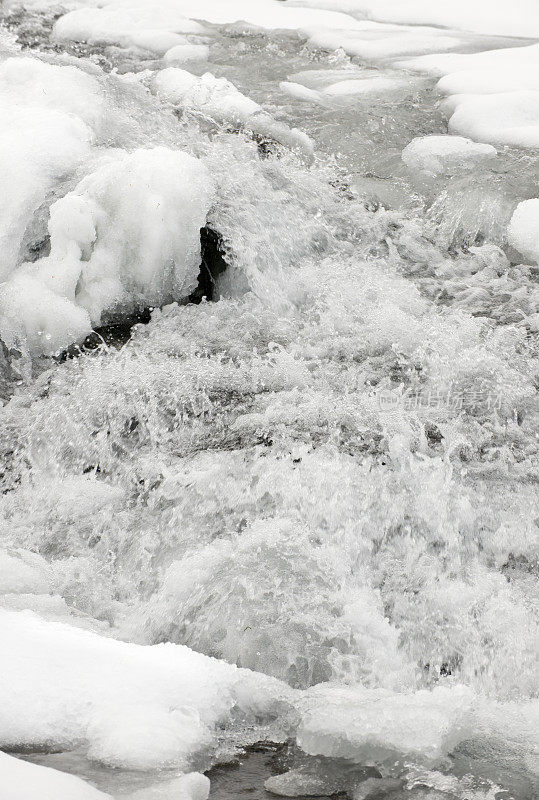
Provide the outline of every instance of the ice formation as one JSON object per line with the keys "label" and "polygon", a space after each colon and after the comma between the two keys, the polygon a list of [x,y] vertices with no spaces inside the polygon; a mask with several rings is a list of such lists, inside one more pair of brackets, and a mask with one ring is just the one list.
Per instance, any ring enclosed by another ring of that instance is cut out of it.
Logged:
{"label": "ice formation", "polygon": [[0,752],[0,776],[3,800],[69,800],[111,800],[110,796],[97,790],[77,777],[55,770],[29,763]]}
{"label": "ice formation", "polygon": [[30,349],[35,352],[53,353],[82,338],[101,322],[103,312],[120,307],[158,305],[168,300],[189,295],[196,285],[200,261],[200,229],[204,224],[213,193],[211,180],[204,166],[191,156],[164,148],[111,154],[71,192],[51,205],[48,227],[50,238],[50,254],[32,264],[22,264],[3,287],[0,302],[4,340],[8,340],[22,327]]}

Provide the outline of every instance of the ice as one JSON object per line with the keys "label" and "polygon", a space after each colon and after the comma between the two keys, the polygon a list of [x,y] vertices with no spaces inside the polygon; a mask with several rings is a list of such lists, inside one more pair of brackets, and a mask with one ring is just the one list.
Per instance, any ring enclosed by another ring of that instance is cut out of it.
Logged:
{"label": "ice", "polygon": [[165,62],[170,63],[185,63],[190,61],[207,60],[209,54],[209,50],[208,46],[199,44],[179,44],[166,51],[164,58]]}
{"label": "ice", "polygon": [[307,701],[308,705],[297,733],[298,744],[307,754],[346,758],[358,763],[365,764],[403,757],[412,757],[427,761],[435,761],[449,752],[460,742],[469,737],[472,731],[474,698],[473,693],[466,686],[437,687],[431,691],[422,690],[411,694],[396,694],[383,690],[321,685],[310,690]]}
{"label": "ice", "polygon": [[137,791],[124,797],[124,800],[207,800],[209,793],[210,785],[210,781],[206,776],[199,773],[190,773],[176,778],[158,783],[151,787]]}
{"label": "ice", "polygon": [[0,594],[45,593],[49,591],[51,582],[51,568],[47,561],[37,554],[22,550],[0,550]]}
{"label": "ice", "polygon": [[369,60],[376,60],[388,59],[406,55],[443,52],[457,47],[462,41],[458,37],[445,35],[436,29],[419,27],[408,28],[392,26],[370,22],[362,22],[360,30],[347,28],[342,30],[328,29],[318,29],[309,33],[309,42],[312,47],[334,50],[341,48],[350,55]]}
{"label": "ice", "polygon": [[56,770],[30,763],[0,752],[0,775],[2,800],[48,800],[112,800],[109,795],[99,791],[75,776],[66,774]]}
{"label": "ice", "polygon": [[292,4],[296,6],[335,10],[357,15],[367,15],[373,19],[397,23],[428,24],[506,36],[539,37],[539,11],[534,0],[501,0],[494,4],[489,0],[455,0],[450,5],[430,0],[408,0],[404,3],[399,0],[292,0]]}
{"label": "ice", "polygon": [[464,170],[472,170],[476,165],[493,158],[497,152],[495,148],[487,144],[475,143],[469,139],[458,136],[434,136],[417,137],[410,142],[402,152],[402,159],[408,168],[434,175],[439,174],[454,174]]}
{"label": "ice", "polygon": [[232,713],[252,719],[268,713],[291,694],[286,686],[265,676],[259,676],[174,645],[143,647],[116,641],[60,623],[47,622],[30,612],[13,612],[2,610],[0,616],[4,669],[0,715],[0,744],[12,747],[36,746],[65,747],[81,742],[85,744],[90,758],[112,766],[146,769],[173,765],[185,769],[196,755],[208,750],[214,742],[215,726],[226,724]]}
{"label": "ice", "polygon": [[0,176],[4,193],[5,209],[0,222],[0,247],[3,255],[0,267],[0,278],[5,279],[16,265],[26,226],[51,189],[89,157],[93,133],[89,126],[98,124],[101,116],[102,104],[95,78],[73,67],[50,65],[33,58],[9,58],[0,64]]}
{"label": "ice", "polygon": [[272,138],[287,146],[299,149],[311,157],[313,150],[313,143],[305,133],[275,120],[254,101],[243,94],[226,78],[218,78],[208,72],[199,77],[179,68],[169,67],[157,73],[154,80],[154,87],[158,94],[166,100],[190,112],[199,114],[212,119],[219,123],[245,127],[254,133]]}
{"label": "ice", "polygon": [[54,35],[60,41],[68,40],[83,41],[93,44],[118,44],[128,47],[141,47],[161,54],[183,40],[178,34],[198,34],[204,32],[204,27],[183,15],[178,4],[160,1],[155,3],[119,2],[105,3],[102,7],[77,9],[60,17],[54,27]]}
{"label": "ice", "polygon": [[522,202],[518,205],[511,219],[508,230],[508,241],[525,259],[529,259],[530,263],[535,264],[539,264],[539,199],[531,199]]}
{"label": "ice", "polygon": [[450,132],[469,137],[478,141],[486,142],[496,145],[508,145],[527,148],[539,148],[539,93],[524,90],[509,93],[478,95],[455,95],[447,106],[450,112],[449,128]]}
{"label": "ice", "polygon": [[539,45],[535,44],[526,47],[492,50],[471,54],[447,54],[423,56],[403,62],[403,66],[441,76],[437,88],[450,96],[443,106],[450,116],[449,132],[496,145],[509,145],[534,149],[539,143],[539,85],[537,79],[539,64]]}
{"label": "ice", "polygon": [[187,296],[196,286],[200,260],[200,229],[204,224],[213,195],[212,182],[203,164],[188,154],[160,147],[128,153],[118,151],[104,158],[103,163],[79,183],[76,188],[51,206],[48,226],[51,242],[50,255],[32,264],[22,264],[4,287],[0,304],[5,341],[19,325],[31,351],[53,353],[88,334],[93,325],[99,325],[104,312],[121,306],[123,310],[139,306],[158,305],[172,298]]}

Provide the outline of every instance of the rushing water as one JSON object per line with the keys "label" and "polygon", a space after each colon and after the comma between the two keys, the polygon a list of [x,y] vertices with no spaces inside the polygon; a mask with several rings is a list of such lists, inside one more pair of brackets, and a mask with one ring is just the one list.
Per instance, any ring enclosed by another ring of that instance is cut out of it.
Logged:
{"label": "rushing water", "polygon": [[[102,83],[124,122],[106,134],[120,147],[168,145],[196,153],[211,169],[219,189],[209,222],[222,235],[229,267],[219,281],[219,302],[156,309],[149,324],[135,328],[129,342],[62,361],[25,359],[8,377],[0,434],[6,462],[0,511],[5,542],[41,553],[53,564],[56,590],[73,608],[112,628],[115,636],[145,644],[170,641],[285,680],[299,689],[324,681],[406,690],[459,680],[493,703],[510,703],[517,718],[534,692],[537,552],[537,339],[524,320],[536,310],[536,273],[500,247],[515,203],[536,193],[539,165],[536,155],[505,148],[496,162],[459,177],[422,178],[408,174],[399,155],[412,136],[446,131],[431,79],[409,74],[398,96],[353,98],[327,105],[299,101],[282,91],[281,82],[306,70],[367,69],[385,76],[394,72],[305,46],[296,34],[247,32],[232,26],[213,29],[211,62],[196,69],[227,77],[281,120],[306,131],[317,144],[314,164],[271,143],[268,152],[249,137],[184,116],[179,120],[139,87],[111,73],[151,68],[152,62],[117,48],[51,47],[47,16],[13,16],[7,20],[24,45],[90,58],[105,68]],[[431,797],[533,797],[533,780],[506,744],[493,751],[477,743],[455,755],[446,769],[454,783],[430,784]],[[74,753],[34,758],[90,778],[105,790],[136,789],[146,779],[93,767]],[[214,797],[238,796],[244,783],[233,771],[215,774]],[[259,754],[249,781],[256,792],[271,771]],[[502,742],[513,722],[506,717],[492,722]],[[493,46],[478,36],[468,48]],[[489,779],[506,791],[496,796]]]}

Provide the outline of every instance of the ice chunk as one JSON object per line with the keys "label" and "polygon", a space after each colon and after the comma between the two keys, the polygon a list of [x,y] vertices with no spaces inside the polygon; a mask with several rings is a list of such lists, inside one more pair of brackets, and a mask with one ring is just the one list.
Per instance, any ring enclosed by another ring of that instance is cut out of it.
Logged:
{"label": "ice chunk", "polygon": [[508,243],[517,250],[524,258],[529,259],[531,263],[539,264],[539,199],[531,199],[522,202],[518,205],[512,216],[508,229]]}
{"label": "ice chunk", "polygon": [[422,690],[408,694],[398,694],[387,690],[321,685],[309,691],[306,710],[299,728],[297,738],[298,744],[307,754],[346,758],[359,763],[370,763],[400,756],[408,756],[427,761],[434,760],[450,752],[456,745],[470,734],[474,696],[470,689],[461,685],[436,687],[432,691]]}
{"label": "ice chunk", "polygon": [[93,325],[99,325],[104,311],[120,306],[157,305],[169,299],[187,296],[196,285],[200,259],[200,234],[213,194],[212,182],[204,165],[188,154],[159,147],[152,150],[138,150],[128,154],[121,151],[107,157],[95,171],[83,179],[76,188],[51,206],[49,225],[51,255],[31,264],[22,265],[0,294],[1,328],[3,335],[21,324],[30,349],[35,352],[52,353],[87,334]]}
{"label": "ice chunk", "polygon": [[218,78],[209,72],[199,77],[179,68],[169,67],[159,72],[154,78],[154,87],[157,93],[166,100],[185,109],[208,117],[222,124],[246,127],[254,133],[272,138],[281,143],[292,148],[298,148],[310,156],[313,150],[313,143],[307,135],[299,130],[278,122],[265,112],[256,102],[242,94],[231,82],[224,78]]}
{"label": "ice chunk", "polygon": [[497,152],[493,146],[487,144],[475,143],[469,139],[458,136],[427,136],[414,138],[404,149],[402,153],[402,160],[410,169],[423,171],[432,174],[453,174],[458,171],[472,169],[475,165],[495,156]]}
{"label": "ice chunk", "polygon": [[0,779],[2,800],[48,800],[112,800],[110,796],[101,792],[77,777],[52,769],[27,762],[0,752]]}
{"label": "ice chunk", "polygon": [[3,679],[0,688],[0,744],[15,747],[27,745],[68,746],[76,742],[86,743],[90,757],[113,766],[148,769],[167,764],[187,768],[192,757],[213,743],[215,726],[225,724],[231,713],[252,721],[268,713],[274,713],[280,702],[291,697],[290,690],[278,681],[198,654],[185,647],[168,644],[146,647],[120,642],[66,625],[44,621],[30,612],[12,612],[0,610],[0,632],[3,660]]}
{"label": "ice chunk", "polygon": [[349,55],[361,58],[378,60],[413,54],[437,53],[457,47],[461,42],[460,38],[444,35],[441,31],[431,28],[393,26],[366,21],[361,23],[361,30],[341,29],[318,29],[310,33],[309,42],[311,46],[331,50],[343,49]]}

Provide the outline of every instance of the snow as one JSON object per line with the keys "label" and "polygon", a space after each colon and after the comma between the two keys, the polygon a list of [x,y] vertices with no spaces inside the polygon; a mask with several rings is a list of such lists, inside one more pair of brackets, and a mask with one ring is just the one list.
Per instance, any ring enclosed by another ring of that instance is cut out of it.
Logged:
{"label": "snow", "polygon": [[422,56],[401,62],[402,67],[441,76],[438,86],[439,90],[449,96],[444,105],[449,117],[449,132],[496,145],[508,145],[526,148],[535,148],[539,146],[539,43],[525,47],[491,50],[470,54],[445,54]]}
{"label": "snow", "polygon": [[366,15],[373,19],[395,23],[428,24],[504,36],[539,37],[539,8],[535,0],[499,0],[495,3],[490,0],[454,0],[450,3],[426,0],[292,0],[293,6],[327,9],[358,15]]}
{"label": "snow", "polygon": [[539,199],[531,199],[522,202],[518,205],[511,219],[508,230],[508,242],[526,259],[533,264],[539,264]]}
{"label": "snow", "polygon": [[48,562],[37,554],[22,550],[10,550],[0,549],[0,594],[44,593],[49,591],[51,579],[51,570]]}
{"label": "snow", "polygon": [[394,26],[370,22],[362,22],[361,27],[338,29],[317,29],[309,31],[309,42],[312,47],[333,50],[341,48],[350,55],[369,60],[377,60],[393,58],[399,56],[445,51],[456,47],[463,41],[455,36],[448,36],[436,29],[419,27],[408,28],[401,26]]}
{"label": "snow", "polygon": [[309,137],[301,131],[274,120],[260,105],[240,92],[227,78],[218,78],[208,72],[199,77],[179,68],[169,67],[158,72],[154,78],[153,86],[158,95],[169,102],[190,112],[200,114],[222,124],[242,126],[256,134],[269,137],[293,149],[298,149],[308,156],[312,156],[313,144]]}
{"label": "snow", "polygon": [[196,285],[200,262],[200,229],[204,224],[213,195],[212,181],[202,163],[188,154],[161,147],[151,150],[138,150],[128,154],[118,150],[105,157],[98,168],[81,180],[74,190],[51,205],[48,227],[51,241],[50,255],[19,267],[4,286],[0,296],[1,324],[5,341],[21,326],[31,352],[53,353],[84,336],[101,321],[103,313],[120,305],[124,308],[162,304],[167,298],[188,296]]}
{"label": "snow", "polygon": [[408,694],[395,694],[388,690],[330,685],[318,685],[307,692],[306,707],[297,735],[298,744],[307,754],[350,759],[362,765],[402,757],[413,757],[425,762],[434,761],[447,754],[461,741],[465,740],[472,732],[474,696],[470,689],[461,685],[436,687],[432,691],[422,690]]}
{"label": "snow", "polygon": [[30,763],[0,752],[0,775],[2,800],[112,800],[110,796],[99,791],[75,776],[69,775],[59,771]]}
{"label": "snow", "polygon": [[474,166],[494,157],[497,153],[495,148],[487,144],[475,143],[469,139],[458,136],[433,136],[415,137],[404,149],[401,156],[403,161],[409,169],[422,171],[431,175],[442,174],[452,174],[464,170],[472,170]]}
{"label": "snow", "polygon": [[253,719],[270,712],[277,702],[290,698],[290,690],[280,682],[201,655],[181,646],[169,644],[146,647],[121,642],[63,624],[46,621],[32,613],[0,610],[0,632],[3,651],[3,678],[0,690],[0,745],[21,748],[28,745],[66,748],[76,743],[85,743],[90,758],[110,766],[147,769],[165,766],[188,767],[193,757],[213,746],[216,725],[226,724],[231,713]]}

